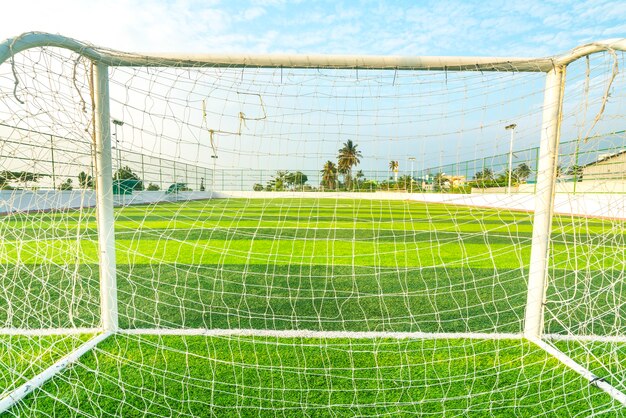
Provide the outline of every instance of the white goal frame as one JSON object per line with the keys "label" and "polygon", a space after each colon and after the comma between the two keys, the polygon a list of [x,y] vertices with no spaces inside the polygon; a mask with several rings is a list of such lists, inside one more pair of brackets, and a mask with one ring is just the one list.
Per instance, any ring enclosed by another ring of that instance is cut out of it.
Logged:
{"label": "white goal frame", "polygon": [[[101,328],[94,330],[99,334],[0,400],[0,413],[4,412],[109,336],[115,334],[204,335],[238,335],[305,336],[337,336],[349,338],[491,338],[516,338],[529,340],[596,385],[626,407],[626,395],[601,379],[549,344],[550,336],[543,333],[543,321],[546,292],[550,235],[553,215],[557,164],[566,69],[569,64],[591,54],[604,51],[626,51],[626,39],[609,40],[587,44],[560,55],[545,58],[485,57],[425,57],[314,55],[198,55],[132,54],[103,49],[59,35],[32,32],[0,42],[0,65],[20,52],[31,48],[54,47],[70,50],[94,62],[95,144],[95,161],[100,283]],[[480,334],[365,332],[331,332],[197,329],[185,330],[121,330],[118,325],[114,223],[112,182],[111,121],[109,111],[109,67],[210,67],[369,69],[451,71],[496,71],[541,72],[546,74],[534,214],[530,264],[523,334]],[[50,335],[72,330],[29,330],[30,335]],[[0,329],[0,335],[28,334],[17,329]]]}

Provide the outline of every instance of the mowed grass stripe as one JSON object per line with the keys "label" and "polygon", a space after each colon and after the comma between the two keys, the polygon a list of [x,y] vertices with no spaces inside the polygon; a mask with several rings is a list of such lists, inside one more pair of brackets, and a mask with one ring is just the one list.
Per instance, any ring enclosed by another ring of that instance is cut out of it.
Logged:
{"label": "mowed grass stripe", "polygon": [[[523,269],[501,269],[434,268],[401,270],[364,267],[313,265],[215,265],[195,266],[162,263],[157,265],[118,265],[118,289],[120,324],[123,328],[226,328],[343,330],[354,331],[493,332],[520,332],[525,308],[527,271]],[[47,327],[97,327],[99,315],[98,265],[82,265],[77,268],[73,266],[9,266],[0,299],[0,321],[7,326],[36,328]],[[588,278],[584,288],[579,285],[579,275],[570,270],[551,270],[546,310],[546,333],[557,333],[569,330],[583,334],[612,335],[621,318],[626,317],[626,300],[609,291],[614,284],[621,282],[622,270],[607,270]]]}
{"label": "mowed grass stripe", "polygon": [[[354,230],[373,229],[428,231],[458,231],[463,232],[517,234],[530,235],[532,214],[436,204],[424,204],[408,202],[397,202],[373,201],[366,205],[358,205],[349,210],[333,207],[297,206],[283,200],[240,201],[229,200],[220,204],[216,201],[188,202],[173,204],[118,208],[116,226],[117,231],[130,231],[152,229],[168,230],[175,229],[221,228],[226,229],[251,228],[271,228],[350,229]],[[3,220],[7,237],[37,237],[43,235],[61,237],[74,234],[78,224],[82,233],[95,236],[95,218],[92,213],[84,214],[70,211],[59,213],[31,214],[17,214]],[[555,217],[555,229],[562,233],[591,234],[621,234],[624,229],[615,229],[610,221],[596,221],[580,218]],[[304,202],[311,205],[322,204],[321,200]],[[358,201],[349,201],[356,206]]]}
{"label": "mowed grass stripe", "polygon": [[[276,264],[287,263],[395,267],[399,268],[412,267],[441,266],[477,268],[497,266],[501,268],[517,268],[527,265],[530,255],[530,243],[503,240],[466,242],[462,240],[437,240],[400,242],[394,241],[316,240],[296,240],[266,239],[237,240],[233,239],[173,240],[164,238],[160,240],[117,240],[117,258],[120,263],[144,264],[170,262],[193,265],[214,264]],[[97,242],[86,240],[77,241],[61,240],[38,240],[22,242],[14,246],[4,243],[0,258],[0,263],[51,264],[63,264],[80,262],[91,263],[97,262],[98,256]],[[555,244],[551,246],[552,262],[557,265],[571,261],[575,256],[578,268],[595,269],[617,268],[624,265],[624,248],[617,249],[608,241],[590,247],[583,245]]]}
{"label": "mowed grass stripe", "polygon": [[[271,265],[254,268],[248,265],[216,265],[189,267],[175,264],[147,265],[120,265],[118,269],[118,301],[121,328],[226,328],[409,331],[452,332],[482,331],[519,332],[526,293],[523,271],[439,269],[403,271],[335,266]],[[56,268],[23,270],[22,266],[10,272],[12,280],[4,285],[5,293],[0,295],[0,322],[14,326],[37,328],[46,327],[97,326],[99,314],[99,284],[96,276],[88,280],[75,278],[97,274],[97,266],[81,265],[74,275],[71,269]],[[19,309],[8,310],[10,299],[22,301]],[[33,274],[45,276],[47,280],[33,281]],[[492,285],[496,274],[499,279],[499,286]],[[43,316],[32,312],[46,312]]]}

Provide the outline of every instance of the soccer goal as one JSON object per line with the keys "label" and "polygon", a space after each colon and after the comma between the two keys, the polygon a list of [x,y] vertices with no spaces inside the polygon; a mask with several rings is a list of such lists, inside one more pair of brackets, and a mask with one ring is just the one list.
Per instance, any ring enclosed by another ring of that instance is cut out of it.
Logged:
{"label": "soccer goal", "polygon": [[115,51],[51,34],[29,33],[0,43],[0,412],[13,416],[561,416],[620,415],[626,410],[626,309],[624,224],[626,219],[626,39],[592,43],[552,57],[536,58],[255,55],[153,55]]}

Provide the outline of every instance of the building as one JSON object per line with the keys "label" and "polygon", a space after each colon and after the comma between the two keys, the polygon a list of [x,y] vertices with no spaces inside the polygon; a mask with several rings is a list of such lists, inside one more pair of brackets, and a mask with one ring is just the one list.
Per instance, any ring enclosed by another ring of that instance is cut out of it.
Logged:
{"label": "building", "polygon": [[582,166],[582,176],[583,180],[611,180],[626,179],[626,150],[622,150],[618,152],[610,154],[601,154],[596,161]]}

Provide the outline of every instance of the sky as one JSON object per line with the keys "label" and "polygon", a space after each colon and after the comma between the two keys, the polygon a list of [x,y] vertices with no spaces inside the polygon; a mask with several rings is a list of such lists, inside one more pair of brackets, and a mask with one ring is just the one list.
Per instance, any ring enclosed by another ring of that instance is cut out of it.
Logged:
{"label": "sky", "polygon": [[544,56],[557,54],[591,41],[626,36],[626,2],[619,0],[576,1],[572,0],[476,1],[409,1],[223,0],[179,0],[173,1],[137,0],[23,0],[3,3],[4,20],[0,28],[0,38],[6,39],[28,31],[42,31],[61,34],[102,46],[133,52],[195,52],[304,53],[418,55]]}
{"label": "sky", "polygon": [[[37,31],[59,34],[100,46],[129,52],[214,53],[264,53],[465,56],[536,57],[556,55],[592,41],[626,37],[626,2],[622,0],[571,1],[563,0],[485,1],[430,1],[202,0],[151,1],[109,0],[24,0],[4,3],[3,23],[0,27],[0,38],[7,39],[26,32]],[[444,103],[438,108],[424,103],[408,107],[408,111],[418,110],[422,116],[433,112],[438,119],[436,128],[448,132],[447,143],[429,133],[434,124],[429,120],[415,122],[406,118],[405,126],[388,132],[373,132],[380,114],[355,120],[355,130],[348,130],[354,120],[336,122],[342,136],[317,140],[326,134],[320,127],[313,135],[304,128],[316,121],[300,114],[297,119],[280,119],[276,116],[292,105],[284,101],[279,105],[270,101],[271,92],[266,92],[267,106],[275,105],[274,119],[247,122],[249,148],[259,155],[258,162],[243,161],[244,150],[235,158],[228,159],[226,149],[229,143],[233,155],[239,147],[245,148],[246,135],[233,139],[223,135],[217,139],[222,157],[216,162],[226,167],[261,167],[268,164],[266,155],[286,150],[320,156],[306,169],[317,170],[345,138],[358,138],[367,159],[362,165],[366,169],[385,170],[389,159],[401,160],[402,169],[407,169],[409,156],[417,156],[421,168],[508,152],[508,133],[502,128],[511,122],[510,115],[514,114],[518,124],[516,148],[523,149],[537,143],[540,121],[524,116],[531,107],[538,116],[543,93],[543,78],[529,78],[537,84],[527,89],[527,78],[520,77],[503,85],[488,82],[462,88],[463,104],[451,94],[451,105]],[[268,130],[272,124],[293,127],[281,135],[286,145],[265,146],[253,137],[271,137]],[[257,115],[262,111],[253,109],[230,109],[217,121],[202,122],[207,129],[233,130],[221,122],[242,111]],[[384,96],[398,81],[394,75],[390,85],[369,87],[361,82],[363,98],[371,94]],[[132,124],[129,118],[119,137],[130,138],[133,130],[145,132],[147,123]],[[597,92],[603,92],[609,65],[599,66]],[[474,99],[463,92],[480,87],[483,96]],[[454,78],[442,77],[439,84],[445,89],[454,85]],[[342,105],[317,102],[318,111]],[[299,135],[308,141],[303,147],[290,140]],[[202,99],[197,99],[192,110],[200,116]],[[454,122],[446,117],[462,110],[464,115]],[[576,136],[577,122],[566,133],[572,137]],[[422,141],[413,141],[414,132],[421,132]],[[507,97],[520,97],[513,107]],[[480,113],[489,100],[490,113]],[[398,144],[383,142],[379,138],[395,139]],[[207,131],[200,138],[208,148]],[[344,106],[362,106],[355,101]],[[348,74],[358,82],[359,74]],[[574,79],[581,87],[585,79]],[[397,112],[394,117],[401,119],[405,116]],[[413,93],[407,93],[406,100],[411,100]],[[254,77],[253,73],[246,73],[246,79]],[[586,117],[595,115],[593,107]],[[138,144],[127,144],[129,150]]]}

